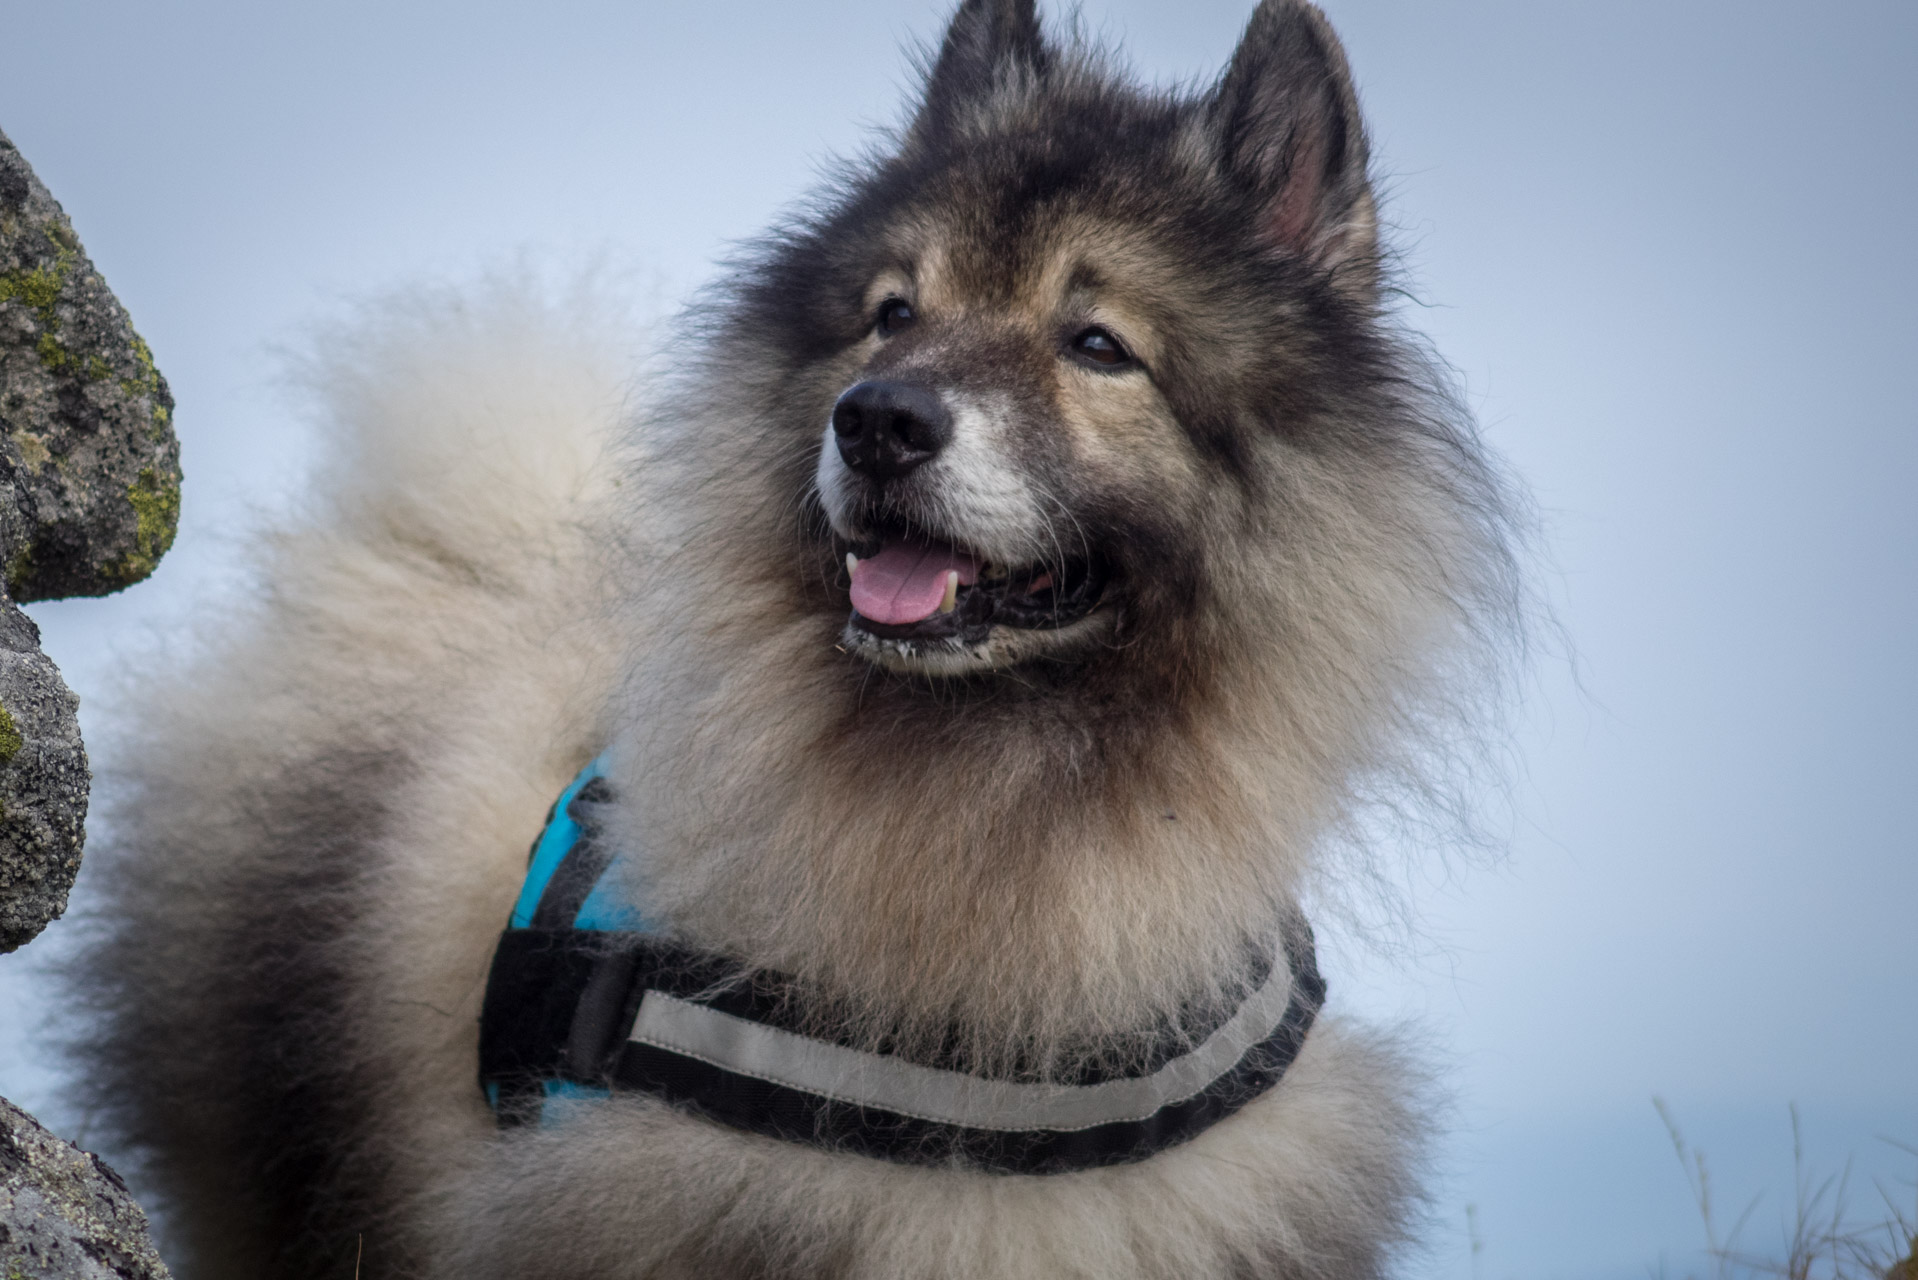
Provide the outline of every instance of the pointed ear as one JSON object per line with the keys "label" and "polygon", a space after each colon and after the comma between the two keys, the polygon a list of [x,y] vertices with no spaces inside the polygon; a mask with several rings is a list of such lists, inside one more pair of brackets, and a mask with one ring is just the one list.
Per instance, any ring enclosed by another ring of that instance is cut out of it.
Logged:
{"label": "pointed ear", "polygon": [[1009,79],[1022,75],[1035,78],[1044,74],[1051,58],[1042,38],[1034,0],[964,0],[945,34],[939,55],[928,78],[924,101],[911,132],[915,137],[941,133],[974,104],[988,98],[995,89]]}
{"label": "pointed ear", "polygon": [[1317,7],[1302,0],[1262,0],[1210,104],[1211,122],[1229,175],[1254,195],[1261,209],[1261,234],[1327,267],[1353,266],[1364,281],[1352,280],[1353,272],[1340,272],[1346,282],[1372,288],[1377,245],[1376,213],[1367,173],[1369,150],[1354,88],[1342,48],[1328,21]]}

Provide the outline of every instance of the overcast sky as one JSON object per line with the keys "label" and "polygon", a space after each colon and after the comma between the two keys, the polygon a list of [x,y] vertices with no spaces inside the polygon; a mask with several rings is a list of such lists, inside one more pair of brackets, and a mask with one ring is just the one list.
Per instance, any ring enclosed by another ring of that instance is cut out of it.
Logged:
{"label": "overcast sky", "polygon": [[[1454,1071],[1459,1106],[1427,1275],[1607,1280],[1697,1265],[1684,1184],[1649,1099],[1664,1096],[1712,1158],[1731,1213],[1764,1190],[1748,1243],[1772,1244],[1791,1181],[1787,1103],[1801,1107],[1813,1160],[1910,1182],[1918,1167],[1875,1135],[1918,1142],[1918,636],[1918,413],[1911,388],[1918,361],[1918,6],[1906,0],[1827,5],[1350,1],[1327,6],[1349,44],[1423,324],[1461,371],[1490,439],[1537,493],[1550,534],[1543,579],[1575,654],[1542,657],[1515,748],[1510,850],[1502,866],[1451,875],[1420,865],[1423,941],[1392,961],[1332,946],[1333,1001],[1351,1009],[1418,1015]],[[526,251],[547,262],[604,257],[667,301],[709,276],[713,259],[804,191],[824,157],[859,146],[863,124],[894,119],[907,75],[902,43],[935,36],[945,5],[925,0],[668,4],[644,0],[303,4],[67,0],[6,9],[0,123],[60,201],[173,384],[187,480],[180,541],[152,581],[115,599],[34,605],[51,653],[87,699],[119,649],[208,601],[252,510],[285,502],[308,456],[297,409],[278,389],[276,356],[349,299],[421,278],[460,279]],[[1085,0],[1087,26],[1124,41],[1140,73],[1160,79],[1209,77],[1228,57],[1249,0]],[[60,944],[58,926],[39,947],[0,960],[0,1090],[73,1130],[28,1042],[44,991],[28,968]],[[1468,1248],[1465,1205],[1475,1204],[1481,1254]]]}

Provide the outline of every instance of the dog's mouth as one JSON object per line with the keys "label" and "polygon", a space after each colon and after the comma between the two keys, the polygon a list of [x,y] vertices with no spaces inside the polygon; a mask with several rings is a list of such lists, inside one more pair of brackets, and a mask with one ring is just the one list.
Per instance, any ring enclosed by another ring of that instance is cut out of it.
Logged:
{"label": "dog's mouth", "polygon": [[1007,565],[988,560],[962,546],[910,529],[899,529],[853,547],[846,554],[853,608],[849,629],[885,641],[954,641],[967,646],[984,645],[996,626],[1026,631],[1057,631],[1082,621],[1098,607],[1105,593],[1108,575],[1096,555],[1056,564]]}

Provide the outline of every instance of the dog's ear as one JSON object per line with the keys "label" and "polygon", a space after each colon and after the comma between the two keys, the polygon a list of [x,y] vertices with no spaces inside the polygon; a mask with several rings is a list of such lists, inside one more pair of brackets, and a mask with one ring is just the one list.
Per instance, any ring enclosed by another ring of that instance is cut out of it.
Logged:
{"label": "dog's ear", "polygon": [[1352,80],[1341,45],[1321,10],[1304,0],[1263,0],[1250,22],[1238,50],[1208,103],[1213,131],[1230,178],[1251,191],[1260,202],[1262,235],[1336,272],[1335,279],[1368,292],[1376,286],[1377,230],[1375,207],[1367,173],[1369,150]]}
{"label": "dog's ear", "polygon": [[1022,77],[1035,79],[1043,75],[1051,58],[1042,38],[1035,0],[963,0],[947,31],[928,79],[923,103],[910,133],[924,139],[945,131],[971,107],[984,100],[1008,82]]}

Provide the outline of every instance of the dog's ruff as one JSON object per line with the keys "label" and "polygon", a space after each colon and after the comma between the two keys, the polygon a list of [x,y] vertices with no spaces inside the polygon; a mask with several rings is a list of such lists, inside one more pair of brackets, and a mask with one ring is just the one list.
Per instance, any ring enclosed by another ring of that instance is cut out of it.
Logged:
{"label": "dog's ruff", "polygon": [[[1065,1092],[1102,1074],[1127,1085],[1202,1047],[1274,975],[1272,944],[1304,910],[1376,884],[1359,839],[1375,801],[1450,811],[1444,765],[1464,754],[1521,612],[1510,495],[1443,372],[1392,311],[1356,94],[1330,25],[1303,0],[1263,0],[1220,81],[1192,92],[1142,89],[1084,43],[1045,38],[1030,0],[963,0],[908,123],[741,260],[634,379],[633,340],[586,291],[547,301],[525,283],[405,292],[325,342],[307,373],[329,427],[316,497],[261,544],[257,584],[187,661],[141,664],[87,853],[99,927],[80,990],[98,1016],[79,1039],[90,1115],[160,1193],[165,1248],[195,1280],[632,1280],[1377,1280],[1417,1219],[1431,1092],[1392,1038],[1322,1012],[1276,1085],[1147,1158],[1045,1174],[1012,1172],[963,1140],[903,1160],[752,1131],[641,1088],[545,1100],[555,1122],[502,1127],[475,1082],[486,979],[545,807],[603,752],[606,846],[625,854],[520,932],[607,922],[781,981],[781,1031],[877,1058]],[[623,1055],[632,991],[587,973],[530,1052],[589,1062],[595,1027]],[[673,987],[648,1037],[690,1048],[725,985]]]}

